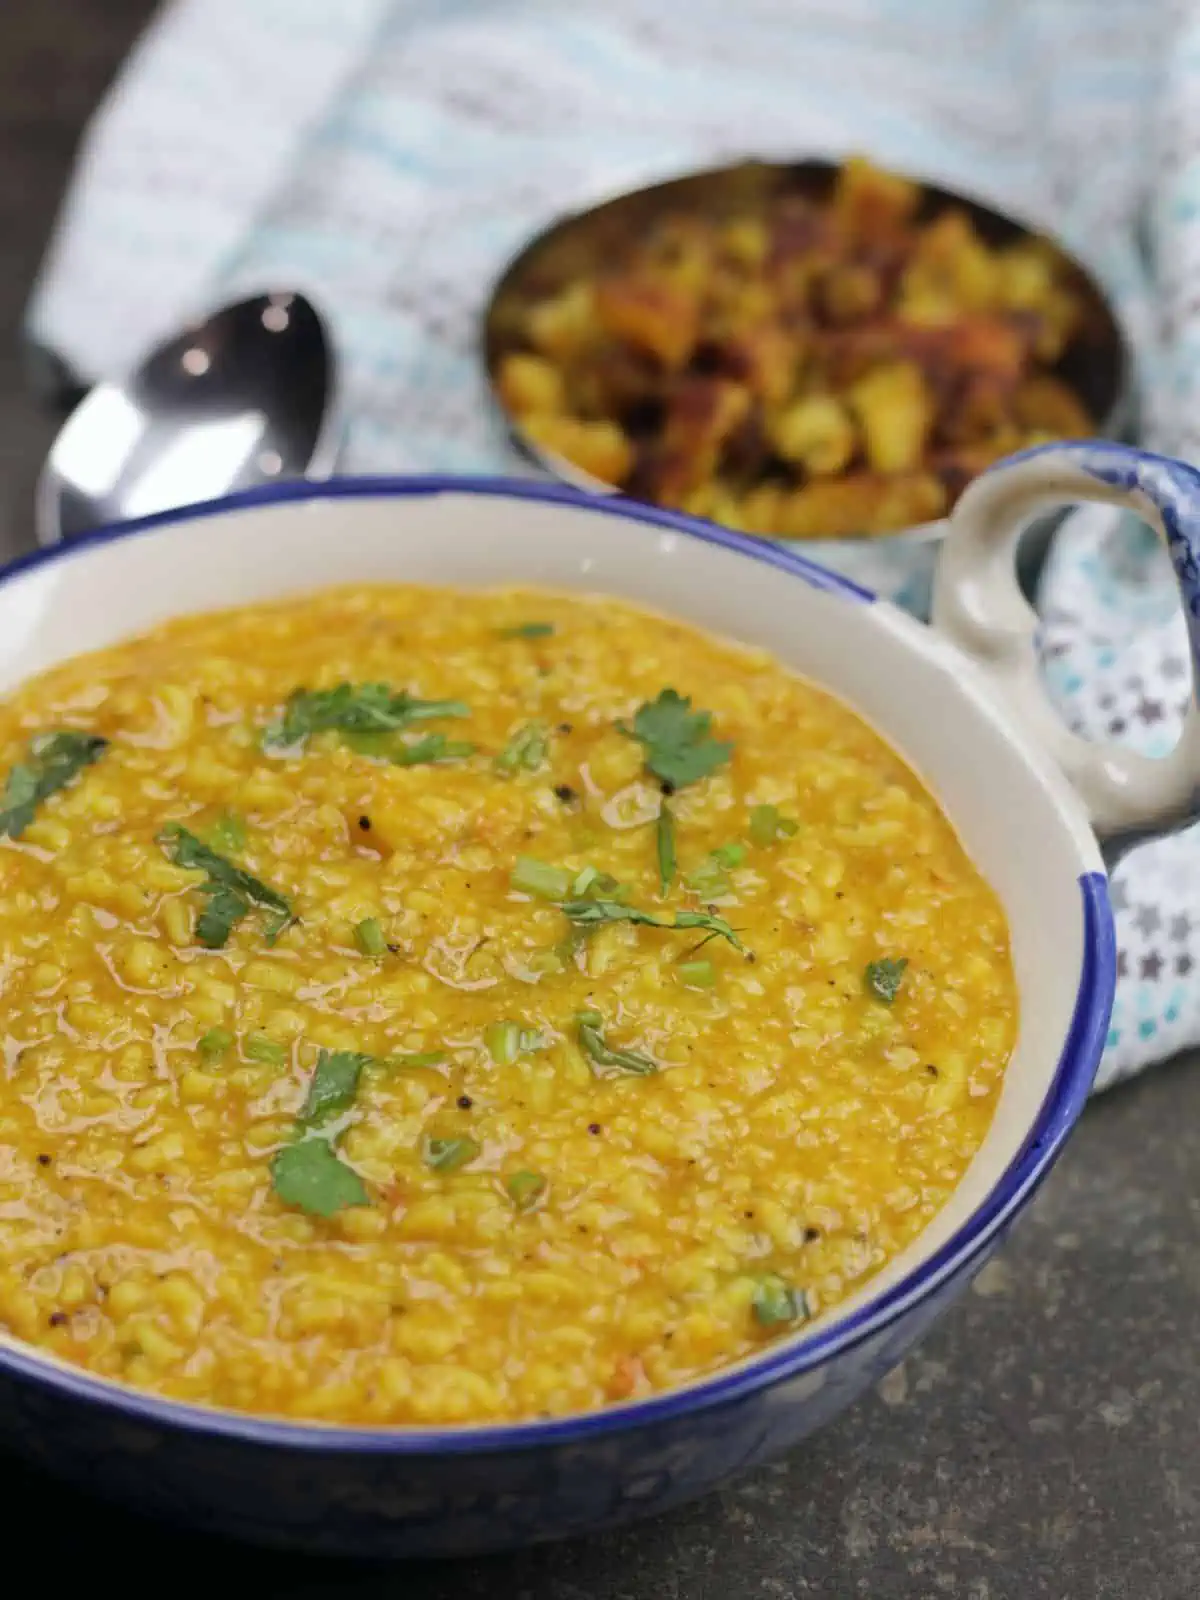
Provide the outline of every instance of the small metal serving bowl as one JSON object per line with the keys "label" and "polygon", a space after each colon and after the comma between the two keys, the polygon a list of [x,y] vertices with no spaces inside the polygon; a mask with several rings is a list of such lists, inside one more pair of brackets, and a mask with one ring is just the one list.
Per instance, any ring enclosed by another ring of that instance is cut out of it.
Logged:
{"label": "small metal serving bowl", "polygon": [[[497,374],[505,356],[524,345],[522,330],[528,305],[558,291],[602,261],[612,260],[656,222],[671,213],[690,212],[718,218],[763,205],[784,192],[821,202],[831,196],[840,164],[824,159],[789,163],[748,162],[700,171],[619,195],[589,209],[560,219],[529,242],[501,273],[483,318],[483,354],[492,394],[519,449],[550,475],[587,491],[611,495],[621,492],[534,441],[502,398]],[[1133,366],[1129,345],[1112,306],[1097,282],[1057,240],[1029,221],[998,211],[975,197],[914,178],[923,191],[921,218],[928,221],[950,206],[965,211],[986,244],[1001,247],[1031,236],[1048,241],[1060,252],[1085,310],[1080,329],[1052,370],[1082,401],[1102,438],[1128,438],[1134,413]],[[830,540],[778,540],[919,615],[927,616],[933,572],[947,523],[938,519],[898,533],[849,535]],[[1027,577],[1041,562],[1053,523],[1045,520],[1026,537],[1021,562]]]}

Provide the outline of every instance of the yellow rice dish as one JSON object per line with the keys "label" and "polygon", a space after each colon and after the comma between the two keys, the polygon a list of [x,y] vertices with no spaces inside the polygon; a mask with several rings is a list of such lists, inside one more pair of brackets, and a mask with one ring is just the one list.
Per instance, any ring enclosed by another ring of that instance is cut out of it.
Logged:
{"label": "yellow rice dish", "polygon": [[0,707],[0,987],[0,1330],[99,1374],[174,1397],[261,1413],[355,1424],[481,1423],[578,1412],[669,1388],[721,1367],[829,1311],[915,1238],[945,1202],[986,1134],[1016,1032],[1016,995],[1003,914],[929,794],[880,738],[845,707],[761,655],[605,598],[374,586],[179,621],[41,676]]}

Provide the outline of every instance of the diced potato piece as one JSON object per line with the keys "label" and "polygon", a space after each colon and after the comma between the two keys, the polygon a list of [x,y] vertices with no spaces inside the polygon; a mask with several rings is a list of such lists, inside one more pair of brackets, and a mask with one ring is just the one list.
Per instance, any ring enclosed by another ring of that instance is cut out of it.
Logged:
{"label": "diced potato piece", "polygon": [[685,364],[694,350],[698,335],[700,303],[697,295],[688,289],[648,274],[607,278],[598,285],[596,296],[596,313],[601,326],[610,336],[651,354],[670,370],[677,370]]}
{"label": "diced potato piece", "polygon": [[858,381],[850,391],[850,402],[857,414],[862,428],[867,458],[872,469],[882,473],[899,473],[913,470],[919,464],[934,417],[934,404],[922,371],[914,362],[898,362],[874,370]]}
{"label": "diced potato piece", "polygon": [[737,531],[747,531],[742,507],[728,486],[719,482],[710,482],[699,487],[684,499],[682,509],[690,515],[704,518]]}
{"label": "diced potato piece", "polygon": [[1024,240],[996,253],[995,260],[996,299],[999,304],[1010,310],[1037,311],[1045,305],[1055,285],[1055,266],[1053,253],[1038,240]]}
{"label": "diced potato piece", "polygon": [[796,401],[774,421],[769,432],[777,453],[790,463],[802,466],[811,475],[828,476],[840,471],[848,464],[856,445],[856,432],[853,420],[845,408],[832,395],[812,395]]}
{"label": "diced potato piece", "polygon": [[595,291],[592,283],[582,280],[567,287],[557,295],[533,307],[528,314],[527,329],[529,339],[538,351],[561,362],[575,353],[593,338],[595,331]]}
{"label": "diced potato piece", "polygon": [[994,317],[975,315],[964,319],[943,335],[949,359],[959,367],[991,372],[1000,377],[1014,381],[1021,376],[1027,357],[1027,340],[1019,329]]}
{"label": "diced potato piece", "polygon": [[726,255],[732,260],[745,267],[752,268],[760,266],[766,258],[770,243],[766,224],[763,219],[749,216],[732,218],[723,228],[721,234],[721,245]]}
{"label": "diced potato piece", "polygon": [[769,406],[781,404],[792,393],[802,352],[802,344],[798,334],[773,323],[767,323],[745,329],[731,337],[725,351],[727,366],[730,373],[744,383],[751,392]]}
{"label": "diced potato piece", "polygon": [[819,302],[826,316],[834,324],[845,324],[863,320],[877,311],[883,302],[883,286],[879,274],[870,267],[862,263],[850,262],[830,269],[819,281]]}
{"label": "diced potato piece", "polygon": [[997,272],[994,258],[980,239],[968,215],[957,208],[946,211],[921,232],[902,281],[901,292],[902,302],[911,296],[919,299],[922,293],[948,295],[957,307],[967,310],[985,310],[993,304],[996,294]]}
{"label": "diced potato piece", "polygon": [[1016,390],[1013,407],[1015,419],[1027,429],[1035,429],[1059,437],[1089,437],[1095,429],[1086,410],[1075,394],[1059,379],[1047,374],[1027,378]]}
{"label": "diced potato piece", "polygon": [[657,274],[676,288],[698,295],[702,293],[716,253],[716,241],[711,227],[706,220],[696,216],[676,215],[667,218],[655,229],[648,242],[645,256],[653,263]]}
{"label": "diced potato piece", "polygon": [[1059,360],[1078,325],[1082,310],[1077,298],[1066,289],[1056,288],[1051,292],[1042,308],[1034,316],[1033,350],[1038,359],[1051,364]]}
{"label": "diced potato piece", "polygon": [[518,417],[534,413],[557,413],[566,409],[562,377],[557,368],[544,358],[533,354],[518,352],[507,355],[499,367],[498,388],[504,402]]}
{"label": "diced potato piece", "polygon": [[970,443],[987,437],[1010,418],[1012,401],[1012,385],[990,373],[970,373],[957,393],[945,407],[938,426],[939,437],[949,443]]}
{"label": "diced potato piece", "polygon": [[619,486],[629,474],[633,461],[633,450],[628,438],[616,423],[605,421],[583,421],[567,416],[536,415],[523,420],[524,431],[535,444],[567,461],[605,483]]}
{"label": "diced potato piece", "polygon": [[787,492],[780,483],[770,482],[758,486],[745,495],[742,501],[740,511],[742,526],[746,532],[762,536],[771,536],[779,531],[782,503]]}
{"label": "diced potato piece", "polygon": [[833,213],[842,233],[855,241],[864,242],[896,234],[913,215],[920,201],[920,188],[902,176],[882,171],[864,157],[851,157],[842,164],[833,194]]}
{"label": "diced potato piece", "polygon": [[819,479],[785,496],[779,507],[777,531],[782,537],[803,538],[829,538],[864,533],[872,528],[883,488],[879,479],[867,473],[857,473],[839,478]]}
{"label": "diced potato piece", "polygon": [[947,510],[948,498],[945,486],[931,473],[918,473],[889,482],[879,502],[871,532],[890,532],[916,526],[940,517]]}
{"label": "diced potato piece", "polygon": [[793,538],[830,538],[856,534],[892,532],[917,525],[943,514],[948,500],[945,488],[934,475],[923,473],[889,479],[870,473],[853,473],[840,478],[816,480],[786,497],[780,508],[778,533]]}

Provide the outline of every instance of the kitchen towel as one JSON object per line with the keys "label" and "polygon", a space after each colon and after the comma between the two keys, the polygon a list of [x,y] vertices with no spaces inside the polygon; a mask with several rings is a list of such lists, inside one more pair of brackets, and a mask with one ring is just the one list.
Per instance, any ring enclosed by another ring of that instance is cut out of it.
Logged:
{"label": "kitchen towel", "polygon": [[[488,402],[477,358],[478,318],[496,274],[524,240],[564,211],[693,166],[753,155],[778,158],[856,152],[1013,208],[1057,233],[1096,273],[1117,306],[1136,350],[1144,434],[1157,448],[1200,458],[1200,0],[741,0],[453,0],[173,0],[135,48],[90,130],[28,313],[29,334],[88,382],[121,372],[161,335],[229,295],[281,284],[306,290],[330,313],[343,366],[348,415],[343,471],[524,471]],[[1046,681],[1069,724],[1091,735],[1157,750],[1174,738],[1191,683],[1184,631],[1163,552],[1135,525],[1107,513],[1081,513],[1057,541],[1041,585]],[[1200,1039],[1200,829],[1147,845],[1120,866],[1114,884],[1121,967],[1116,1012],[1099,1082],[1103,1086]]]}

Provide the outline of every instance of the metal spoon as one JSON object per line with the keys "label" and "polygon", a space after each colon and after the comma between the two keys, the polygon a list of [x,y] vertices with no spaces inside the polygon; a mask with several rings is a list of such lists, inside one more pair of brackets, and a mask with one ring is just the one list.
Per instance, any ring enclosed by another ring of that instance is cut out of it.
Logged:
{"label": "metal spoon", "polygon": [[36,522],[39,543],[50,546],[113,522],[141,517],[272,481],[330,473],[338,446],[334,401],[336,377],[333,348],[323,320],[310,302],[297,292],[264,294],[223,308],[154,351],[124,383],[103,383],[89,392],[64,424],[47,458],[37,489]]}

